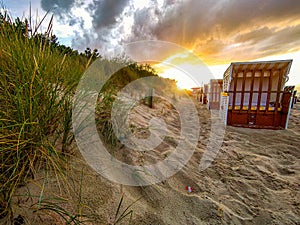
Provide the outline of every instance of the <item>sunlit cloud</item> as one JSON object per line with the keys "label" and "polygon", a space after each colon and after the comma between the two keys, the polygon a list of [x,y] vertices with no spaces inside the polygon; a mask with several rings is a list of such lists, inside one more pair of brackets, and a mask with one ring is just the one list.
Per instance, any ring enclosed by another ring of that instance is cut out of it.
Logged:
{"label": "sunlit cloud", "polygon": [[[246,1],[234,0],[220,0],[216,1],[196,0],[114,0],[68,0],[64,1],[56,0],[32,0],[32,8],[39,8],[40,15],[49,9],[54,15],[54,33],[66,43],[71,43],[72,47],[79,50],[83,50],[87,47],[96,48],[103,54],[135,41],[150,40],[160,40],[174,43],[190,50],[205,63],[212,67],[216,76],[220,76],[219,65],[223,68],[233,61],[251,61],[267,57],[291,54],[292,57],[296,57],[300,49],[300,0],[269,0],[265,1],[257,0]],[[25,7],[25,2],[14,0],[4,0],[14,13],[22,17],[24,12],[28,12],[29,4]],[[185,62],[190,65],[194,64],[192,58],[176,57],[171,63],[181,65]],[[162,52],[156,53],[161,55],[162,60],[172,60],[171,56],[179,52]],[[294,60],[292,67],[300,71],[300,67],[297,62],[298,58]],[[294,80],[300,84],[300,77]]]}

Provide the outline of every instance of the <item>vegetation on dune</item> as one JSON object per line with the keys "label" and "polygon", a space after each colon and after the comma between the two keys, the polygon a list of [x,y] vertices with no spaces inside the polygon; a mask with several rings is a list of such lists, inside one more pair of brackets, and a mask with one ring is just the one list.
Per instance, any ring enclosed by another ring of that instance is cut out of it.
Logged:
{"label": "vegetation on dune", "polygon": [[[164,93],[165,95],[174,96],[179,93],[176,84],[175,80],[163,78],[159,77],[154,69],[148,64],[139,65],[136,63],[132,63],[127,66],[121,69],[111,76],[109,80],[105,84],[102,89],[99,95],[98,102],[96,109],[96,120],[97,126],[100,136],[110,149],[112,154],[116,148],[118,149],[120,143],[118,139],[115,134],[114,128],[111,116],[113,105],[116,101],[115,101],[118,94],[126,85],[131,84],[131,91],[137,93],[127,93],[129,98],[135,102],[138,102],[136,94],[144,96],[139,96],[140,102],[151,107],[153,102],[158,100],[158,97],[144,97],[145,93],[151,91],[151,87],[155,87],[156,91],[160,91],[160,94]],[[147,79],[147,85],[143,86],[142,82],[133,83],[131,82],[144,77],[152,77],[155,79]],[[123,115],[118,118],[124,121],[114,121],[119,125],[125,125],[125,121],[128,115]],[[123,101],[122,104],[115,104],[115,107],[126,107]],[[122,127],[118,127],[117,129],[122,129]],[[123,110],[117,110],[121,112]]]}
{"label": "vegetation on dune", "polygon": [[[52,171],[63,176],[62,166],[68,158],[64,157],[69,154],[68,147],[74,139],[71,126],[73,97],[78,83],[84,72],[95,59],[100,59],[109,63],[109,59],[102,58],[97,50],[92,51],[89,47],[82,53],[60,44],[56,36],[52,34],[52,18],[46,32],[41,34],[37,32],[41,22],[33,28],[26,18],[23,22],[19,18],[12,20],[7,14],[0,14],[0,218],[13,218],[12,199],[17,188],[21,185],[25,185],[28,178],[33,178],[36,172],[41,168],[48,171]],[[115,73],[103,88],[104,98],[98,109],[100,132],[106,143],[112,145],[113,132],[110,119],[110,111],[116,92],[127,84],[136,79],[147,76],[156,76],[155,71],[148,65],[140,65],[133,63]],[[124,59],[113,59],[122,61]]]}
{"label": "vegetation on dune", "polygon": [[72,95],[81,76],[84,71],[89,60],[88,58],[77,54],[73,51],[69,51],[67,47],[63,47],[53,40],[51,34],[51,22],[46,33],[42,34],[35,34],[26,19],[23,23],[19,18],[13,21],[6,15],[0,14],[0,132],[0,218],[8,214],[13,194],[16,188],[25,181],[28,176],[32,177],[39,165],[49,169],[59,170],[61,156],[72,139],[71,128],[71,119]]}

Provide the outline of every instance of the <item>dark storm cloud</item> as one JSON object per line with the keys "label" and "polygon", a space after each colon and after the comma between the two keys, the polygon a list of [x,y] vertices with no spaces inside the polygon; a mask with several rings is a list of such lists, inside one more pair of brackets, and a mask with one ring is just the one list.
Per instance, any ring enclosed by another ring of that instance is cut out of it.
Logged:
{"label": "dark storm cloud", "polygon": [[92,4],[89,5],[89,8],[92,13],[93,21],[93,25],[95,29],[107,28],[113,25],[118,21],[116,20],[124,10],[124,8],[128,5],[129,1],[130,0],[94,0]]}
{"label": "dark storm cloud", "polygon": [[132,28],[132,35],[131,35],[129,40],[126,41],[129,41],[144,40],[155,39],[153,32],[152,32],[154,27],[156,26],[157,18],[159,18],[161,13],[160,12],[157,7],[154,7],[150,8],[145,8],[138,10],[134,13],[134,24]]}
{"label": "dark storm cloud", "polygon": [[75,2],[75,0],[41,0],[41,6],[43,10],[48,11],[52,11],[58,15],[60,15],[60,16],[67,13],[73,6]]}
{"label": "dark storm cloud", "polygon": [[[118,18],[128,4],[130,0],[94,0],[86,7],[90,14],[93,19],[93,25],[95,29],[107,28],[115,24],[117,21],[116,19]],[[47,11],[51,10],[55,15],[61,17],[58,19],[69,17],[69,22],[70,26],[74,25],[78,21],[76,17],[78,15],[71,15],[70,10],[75,6],[80,7],[84,7],[84,1],[80,0],[41,0],[41,5],[43,10]]]}
{"label": "dark storm cloud", "polygon": [[101,52],[106,52],[110,50],[115,47],[117,47],[114,40],[119,39],[119,43],[123,36],[122,29],[118,26],[121,24],[117,21],[121,19],[123,13],[125,8],[129,5],[130,0],[94,0],[87,8],[92,18],[92,29],[88,30],[82,29],[83,35],[77,34],[71,44],[76,48],[83,49],[87,47],[95,48],[100,49]]}

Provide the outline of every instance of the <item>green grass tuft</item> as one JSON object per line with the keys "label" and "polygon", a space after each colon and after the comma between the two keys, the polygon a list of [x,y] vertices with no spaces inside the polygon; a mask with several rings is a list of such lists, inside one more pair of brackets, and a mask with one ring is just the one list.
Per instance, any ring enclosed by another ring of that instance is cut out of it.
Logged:
{"label": "green grass tuft", "polygon": [[61,155],[67,151],[68,144],[72,141],[71,126],[71,117],[72,97],[77,84],[87,65],[88,58],[72,54],[65,54],[58,48],[53,48],[50,34],[52,25],[50,21],[48,32],[44,34],[29,35],[30,28],[27,21],[23,22],[18,19],[14,21],[6,15],[0,14],[0,194],[0,218],[11,212],[10,207],[13,194],[17,187],[25,183],[27,177],[33,177],[38,166],[42,165],[46,168],[60,171]]}

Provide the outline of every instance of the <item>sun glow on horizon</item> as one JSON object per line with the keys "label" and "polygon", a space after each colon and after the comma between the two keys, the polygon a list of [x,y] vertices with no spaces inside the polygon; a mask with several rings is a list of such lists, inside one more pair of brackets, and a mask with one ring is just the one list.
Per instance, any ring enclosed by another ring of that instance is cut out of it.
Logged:
{"label": "sun glow on horizon", "polygon": [[190,89],[194,87],[198,87],[203,85],[204,83],[208,83],[213,77],[207,65],[198,57],[194,54],[192,50],[187,50],[189,51],[180,52],[170,56],[162,62],[158,63],[153,66],[158,73],[158,75],[162,77],[176,80],[178,88],[183,89]]}
{"label": "sun glow on horizon", "polygon": [[184,72],[176,68],[171,68],[164,70],[165,71],[159,73],[159,77],[160,76],[164,78],[174,79],[176,82],[178,88],[181,89],[190,89],[193,87],[197,86],[197,85],[194,80],[193,80]]}
{"label": "sun glow on horizon", "polygon": [[[178,88],[183,89],[190,89],[194,87],[198,87],[208,83],[210,79],[222,79],[224,73],[230,64],[231,62],[225,64],[217,65],[207,65],[194,55],[192,50],[181,53],[177,53],[168,57],[167,59],[160,63],[153,65],[154,69],[158,72],[158,75],[162,77],[176,80]],[[300,57],[300,51],[297,52],[289,53],[279,55],[275,55],[257,59],[249,60],[249,62],[254,61],[282,60],[285,59],[293,59],[293,61],[289,75],[289,80],[286,85],[295,85],[300,91],[300,76],[297,75],[298,71],[300,71],[300,61],[298,60]],[[203,67],[207,67],[206,71]]]}

